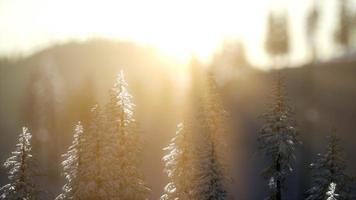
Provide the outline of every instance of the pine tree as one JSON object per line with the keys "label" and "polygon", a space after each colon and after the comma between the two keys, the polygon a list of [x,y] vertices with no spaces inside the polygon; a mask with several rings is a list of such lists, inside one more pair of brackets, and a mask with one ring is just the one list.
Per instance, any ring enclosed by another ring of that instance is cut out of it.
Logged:
{"label": "pine tree", "polygon": [[197,93],[196,100],[194,105],[195,109],[195,115],[196,121],[194,129],[196,150],[195,155],[197,156],[195,165],[196,169],[195,180],[195,184],[193,192],[195,199],[208,200],[220,200],[227,199],[229,195],[227,189],[230,180],[227,167],[226,156],[227,149],[226,146],[227,133],[226,128],[226,113],[221,104],[216,85],[212,76],[210,75],[202,74],[200,81],[195,84]]}
{"label": "pine tree", "polygon": [[128,85],[124,77],[123,71],[121,71],[118,76],[114,85],[110,92],[110,101],[107,106],[107,127],[109,127],[108,131],[112,142],[111,146],[114,148],[112,164],[114,163],[112,170],[117,173],[112,176],[119,185],[116,189],[121,200],[142,200],[147,199],[149,188],[144,184],[143,176],[139,169],[141,148],[141,141],[134,116],[134,108],[135,106],[132,102],[132,97],[127,89]]}
{"label": "pine tree", "polygon": [[260,150],[269,158],[271,162],[263,172],[264,176],[270,181],[270,187],[271,191],[269,195],[268,199],[278,200],[282,200],[282,190],[286,188],[284,184],[287,177],[293,170],[292,166],[292,162],[295,158],[294,154],[296,147],[300,142],[297,136],[296,124],[291,107],[288,105],[288,101],[285,86],[280,74],[278,74],[276,87],[274,90],[274,102],[268,112],[263,115],[265,123],[260,130],[258,139]]}
{"label": "pine tree", "polygon": [[275,63],[272,64],[276,65],[277,63],[277,58],[281,58],[288,55],[289,51],[289,42],[288,21],[287,16],[285,13],[278,15],[272,12],[270,12],[268,18],[267,24],[267,28],[265,44],[265,48],[268,54],[273,58]]}
{"label": "pine tree", "polygon": [[326,152],[323,154],[318,154],[316,161],[310,165],[313,173],[312,178],[312,184],[311,188],[307,192],[307,200],[324,200],[326,192],[328,191],[329,185],[332,182],[338,185],[337,186],[336,193],[339,194],[338,200],[349,200],[353,199],[351,194],[352,190],[351,185],[352,178],[346,174],[345,175],[346,165],[344,158],[342,150],[340,146],[340,140],[334,133],[330,136],[328,136],[328,144]]}
{"label": "pine tree", "polygon": [[168,150],[168,154],[163,157],[163,161],[165,162],[165,171],[167,174],[169,179],[169,183],[165,186],[164,193],[160,199],[163,200],[191,200],[195,199],[192,193],[194,189],[194,165],[196,161],[196,157],[194,151],[195,145],[193,141],[193,136],[191,131],[191,127],[180,124],[177,127],[177,131],[175,137],[171,140],[171,144],[163,150]]}
{"label": "pine tree", "polygon": [[347,51],[350,48],[352,31],[352,17],[349,10],[348,11],[349,7],[348,2],[347,0],[340,0],[339,9],[339,19],[337,28],[335,32],[335,41],[342,47]]}
{"label": "pine tree", "polygon": [[83,139],[80,141],[82,148],[80,155],[80,162],[76,176],[78,184],[77,185],[75,197],[80,200],[96,200],[119,199],[115,194],[115,189],[117,189],[118,185],[112,177],[117,172],[112,170],[114,166],[111,161],[113,157],[112,149],[109,142],[111,138],[108,138],[104,128],[104,116],[98,104],[92,108],[88,127],[83,135]]}
{"label": "pine tree", "polygon": [[80,199],[77,194],[79,184],[81,179],[78,175],[79,168],[81,167],[83,150],[82,143],[83,138],[83,133],[84,131],[81,122],[78,122],[76,126],[75,127],[75,131],[74,138],[72,144],[68,149],[67,153],[63,154],[64,160],[62,163],[64,173],[63,173],[66,180],[66,182],[62,189],[63,189],[63,191],[55,200],[59,200]]}
{"label": "pine tree", "polygon": [[219,155],[217,154],[216,147],[211,137],[202,136],[202,142],[198,145],[196,155],[197,155],[196,172],[195,178],[196,180],[193,192],[195,199],[206,200],[226,200],[228,197],[228,193],[226,187],[228,181],[223,170],[221,163],[219,159]]}
{"label": "pine tree", "polygon": [[317,52],[316,39],[317,39],[316,35],[317,31],[320,12],[320,9],[317,3],[318,2],[314,0],[313,5],[311,9],[308,14],[307,19],[307,24],[306,28],[307,34],[308,43],[310,47],[311,53],[312,61],[315,61],[317,58]]}
{"label": "pine tree", "polygon": [[8,158],[4,164],[5,168],[9,169],[8,175],[9,183],[0,188],[0,199],[7,200],[35,200],[40,199],[39,192],[40,192],[34,183],[34,177],[36,174],[35,168],[35,164],[33,160],[32,153],[31,138],[32,136],[30,132],[28,132],[28,128],[24,127],[23,126],[23,130],[18,139],[19,142],[16,146],[16,151],[12,152],[12,156]]}

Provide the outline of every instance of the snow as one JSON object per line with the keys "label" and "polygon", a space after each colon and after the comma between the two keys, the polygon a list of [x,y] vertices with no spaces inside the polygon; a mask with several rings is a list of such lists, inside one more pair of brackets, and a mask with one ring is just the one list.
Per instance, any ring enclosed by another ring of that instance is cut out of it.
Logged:
{"label": "snow", "polygon": [[15,151],[13,151],[11,156],[5,161],[4,166],[8,171],[8,175],[9,183],[5,185],[0,188],[0,199],[13,200],[21,199],[23,200],[40,199],[38,195],[38,191],[33,181],[33,179],[35,172],[33,159],[31,153],[32,149],[31,144],[31,138],[32,136],[27,127],[22,127],[22,133],[19,135],[18,142],[16,145]]}
{"label": "snow", "polygon": [[336,196],[337,197],[340,195],[335,193],[336,187],[336,183],[331,182],[329,186],[329,190],[330,191],[326,192],[327,198],[328,196],[327,200],[337,200]]}

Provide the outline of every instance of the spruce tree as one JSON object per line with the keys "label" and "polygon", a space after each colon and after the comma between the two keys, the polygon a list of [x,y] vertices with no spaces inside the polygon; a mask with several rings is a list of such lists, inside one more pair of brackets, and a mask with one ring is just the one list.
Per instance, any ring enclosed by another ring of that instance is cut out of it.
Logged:
{"label": "spruce tree", "polygon": [[265,123],[259,131],[259,135],[258,140],[260,149],[270,161],[270,162],[263,172],[264,177],[269,180],[270,192],[268,199],[278,200],[282,200],[282,191],[286,188],[285,181],[288,175],[293,171],[292,162],[295,158],[294,154],[296,147],[300,142],[297,136],[296,123],[294,119],[292,108],[288,105],[288,101],[284,82],[279,73],[278,72],[277,82],[273,92],[273,103],[267,112],[263,116]]}
{"label": "spruce tree", "polygon": [[201,141],[198,146],[196,154],[197,155],[196,164],[195,184],[193,192],[195,199],[204,200],[224,200],[228,199],[227,185],[227,181],[226,175],[223,170],[222,164],[219,159],[220,158],[217,153],[216,146],[212,140],[211,136],[201,135]]}
{"label": "spruce tree", "polygon": [[110,92],[110,100],[106,108],[108,133],[111,139],[111,145],[114,151],[113,154],[113,159],[111,162],[115,164],[112,169],[115,173],[112,177],[120,185],[116,190],[121,200],[142,200],[147,199],[149,188],[145,185],[142,174],[139,169],[140,161],[140,155],[142,148],[141,141],[134,116],[134,103],[132,103],[132,96],[127,89],[128,85],[125,79],[123,71],[121,71],[118,76],[114,85]]}
{"label": "spruce tree", "polygon": [[108,138],[104,128],[104,117],[99,105],[95,105],[92,109],[88,127],[83,135],[83,139],[80,141],[82,148],[80,155],[80,162],[77,173],[76,172],[78,181],[75,197],[80,200],[93,200],[120,199],[115,194],[115,189],[119,186],[112,177],[117,172],[113,170],[115,165],[110,161],[113,160],[113,153],[109,142],[111,138]]}
{"label": "spruce tree", "polygon": [[12,152],[12,156],[8,158],[4,164],[5,168],[9,170],[8,175],[9,183],[0,188],[0,199],[7,200],[36,200],[40,199],[40,192],[36,186],[34,182],[34,178],[36,174],[36,166],[33,160],[32,153],[31,138],[32,136],[30,132],[28,132],[28,128],[23,127],[23,131],[19,136],[15,151]]}
{"label": "spruce tree", "polygon": [[195,144],[193,140],[192,130],[190,126],[185,126],[182,124],[177,125],[177,131],[175,137],[171,141],[168,147],[164,148],[164,150],[168,151],[168,154],[163,157],[163,161],[165,162],[165,171],[168,175],[169,183],[165,186],[164,190],[164,194],[159,198],[162,200],[193,200],[193,193],[195,184],[194,183],[194,170],[196,161],[195,150]]}
{"label": "spruce tree", "polygon": [[196,170],[193,194],[195,199],[206,200],[220,200],[227,199],[229,196],[227,188],[230,180],[227,167],[226,156],[227,148],[226,144],[227,134],[226,113],[221,104],[216,84],[212,76],[203,73],[199,82],[195,84],[197,93],[194,106],[195,108],[195,118],[196,120],[194,130],[196,151],[195,154],[197,156],[195,166]]}
{"label": "spruce tree", "polygon": [[286,57],[288,55],[289,51],[289,40],[288,23],[287,14],[283,13],[278,15],[276,13],[270,12],[268,17],[265,44],[265,48],[267,53],[272,57],[274,61],[274,65],[278,64],[277,61],[278,58]]}
{"label": "spruce tree", "polygon": [[172,140],[172,143],[166,148],[170,153],[163,158],[167,165],[165,169],[168,175],[170,182],[166,185],[164,193],[161,198],[161,200],[193,200],[197,199],[202,200],[224,200],[228,199],[228,193],[226,187],[228,180],[223,170],[222,163],[217,155],[216,146],[210,137],[203,130],[208,126],[193,129],[184,127],[179,124],[177,134]]}
{"label": "spruce tree", "polygon": [[314,0],[313,3],[313,5],[311,9],[308,14],[307,19],[306,34],[308,41],[307,41],[309,45],[311,52],[312,61],[314,62],[317,58],[317,49],[316,42],[317,36],[316,38],[318,27],[318,23],[320,16],[320,10],[319,5],[318,5],[316,0]]}
{"label": "spruce tree", "polygon": [[57,196],[56,200],[61,200],[80,199],[77,192],[81,179],[81,177],[78,177],[79,169],[81,167],[82,161],[83,148],[82,146],[83,134],[84,130],[82,125],[79,121],[75,127],[75,129],[74,138],[72,144],[68,149],[67,153],[63,154],[64,160],[62,163],[63,168],[63,172],[66,182],[62,189],[63,190],[61,194]]}
{"label": "spruce tree", "polygon": [[352,178],[345,173],[346,168],[346,164],[344,159],[342,150],[340,146],[340,140],[334,133],[328,137],[328,145],[325,154],[318,154],[315,162],[310,165],[310,167],[312,170],[312,184],[311,188],[307,192],[307,196],[306,200],[325,200],[325,195],[328,190],[330,183],[334,183],[337,185],[336,192],[339,195],[338,200],[349,200],[353,199],[351,194],[353,190],[351,189]]}

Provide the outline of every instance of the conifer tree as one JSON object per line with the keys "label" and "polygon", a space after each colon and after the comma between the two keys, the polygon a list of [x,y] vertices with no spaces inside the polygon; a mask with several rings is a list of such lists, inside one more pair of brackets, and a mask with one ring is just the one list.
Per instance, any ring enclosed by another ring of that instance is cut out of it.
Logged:
{"label": "conifer tree", "polygon": [[226,187],[228,181],[226,175],[223,170],[222,164],[219,159],[220,157],[217,153],[216,146],[214,142],[210,136],[202,135],[200,144],[198,145],[196,154],[197,158],[195,180],[196,180],[193,192],[195,199],[206,200],[226,200],[228,197],[228,193]]}
{"label": "conifer tree", "polygon": [[163,161],[165,162],[165,171],[167,174],[169,179],[169,183],[165,186],[164,190],[164,194],[159,198],[162,200],[194,200],[193,195],[194,185],[194,165],[196,162],[196,158],[194,150],[195,146],[193,140],[193,136],[191,131],[191,127],[180,124],[177,127],[177,131],[175,137],[171,140],[171,144],[163,150],[168,150],[168,154],[163,157]]}
{"label": "conifer tree", "polygon": [[[205,122],[209,129],[213,138],[213,140],[221,145],[225,145],[227,134],[227,118],[228,114],[222,106],[220,94],[219,95],[217,85],[212,74],[208,74],[206,79],[205,92],[203,98],[204,102],[203,102],[201,114],[203,118],[208,121]],[[221,146],[224,152],[226,152],[224,146]]]}
{"label": "conifer tree", "polygon": [[338,200],[349,200],[353,199],[351,194],[353,190],[351,189],[352,178],[345,173],[346,168],[346,164],[344,159],[342,150],[340,146],[340,140],[334,133],[328,137],[328,145],[325,154],[318,154],[316,161],[310,165],[313,173],[312,176],[312,184],[311,188],[307,192],[307,196],[306,200],[321,200],[325,199],[325,194],[327,193],[330,183],[334,183],[337,185],[336,192],[339,195]]}
{"label": "conifer tree", "polygon": [[318,23],[320,16],[320,10],[319,5],[318,5],[316,0],[314,0],[313,3],[313,5],[311,9],[308,14],[307,19],[307,23],[306,30],[307,34],[306,34],[311,52],[312,61],[314,62],[317,58],[317,48],[316,44]]}
{"label": "conifer tree", "polygon": [[23,131],[19,136],[18,141],[19,141],[14,152],[12,152],[12,156],[8,158],[4,164],[5,168],[9,169],[8,175],[9,183],[0,188],[0,199],[5,200],[35,200],[40,199],[39,193],[38,189],[34,183],[34,176],[36,175],[35,166],[32,155],[31,138],[31,134],[26,127],[23,127]]}
{"label": "conifer tree", "polygon": [[270,12],[268,17],[267,26],[266,38],[265,43],[265,48],[268,54],[273,58],[274,62],[273,64],[276,65],[277,63],[277,59],[288,55],[289,51],[289,42],[288,21],[287,16],[285,13],[278,15],[272,12]]}
{"label": "conifer tree", "polygon": [[111,161],[113,157],[112,149],[109,142],[110,141],[104,129],[104,117],[99,105],[95,105],[92,109],[88,127],[83,135],[83,139],[80,141],[82,148],[80,155],[80,162],[78,170],[76,174],[78,181],[75,195],[77,199],[82,200],[120,199],[116,196],[115,190],[118,186],[118,183],[112,178],[116,171],[113,171],[114,165]]}
{"label": "conifer tree", "polygon": [[335,32],[335,41],[342,47],[347,51],[349,50],[351,42],[352,30],[352,18],[351,14],[349,10],[349,4],[347,0],[340,0],[339,3],[339,7],[338,11],[339,11],[338,15],[339,15],[337,28]]}
{"label": "conifer tree", "polygon": [[72,144],[68,149],[67,153],[63,154],[64,160],[62,163],[63,169],[63,173],[66,180],[66,182],[62,189],[63,191],[55,200],[59,200],[80,199],[77,192],[81,179],[82,178],[78,177],[79,169],[81,166],[82,162],[83,146],[82,148],[83,132],[84,130],[82,125],[79,121],[75,127],[75,129],[74,138]]}
{"label": "conifer tree", "polygon": [[166,185],[164,195],[162,195],[161,200],[193,200],[197,199],[202,200],[224,200],[228,198],[228,193],[226,188],[227,182],[226,174],[224,173],[222,165],[217,154],[216,147],[210,136],[206,135],[207,132],[199,132],[205,128],[203,126],[194,130],[194,134],[191,129],[179,125],[178,128],[177,135],[172,140],[172,142],[166,149],[171,152],[163,158],[166,163],[166,169],[170,182]]}
{"label": "conifer tree", "polygon": [[282,192],[286,187],[284,184],[287,177],[293,170],[292,166],[292,162],[295,158],[294,154],[296,146],[301,143],[300,142],[297,136],[296,123],[293,116],[293,112],[291,108],[288,104],[288,101],[285,86],[280,74],[278,74],[276,86],[273,92],[274,100],[268,112],[263,115],[265,123],[260,130],[258,140],[260,149],[264,154],[271,161],[263,172],[264,176],[269,180],[270,192],[268,199],[278,200],[282,200]]}
{"label": "conifer tree", "polygon": [[111,177],[119,184],[119,188],[115,188],[121,200],[142,200],[147,199],[149,188],[145,185],[142,174],[139,169],[140,161],[141,145],[141,141],[134,117],[134,108],[135,106],[132,102],[132,97],[127,89],[128,85],[124,77],[123,71],[121,71],[118,76],[114,85],[110,92],[110,100],[107,106],[107,127],[109,127],[108,132],[112,141],[110,145],[114,148],[113,159],[111,162],[115,164],[112,169],[116,173]]}
{"label": "conifer tree", "polygon": [[200,79],[201,83],[196,85],[198,94],[197,93],[195,104],[195,115],[196,121],[194,129],[196,151],[195,154],[197,156],[195,166],[196,170],[193,194],[195,199],[208,200],[214,199],[219,200],[227,199],[229,195],[227,189],[230,180],[227,167],[226,156],[227,149],[226,146],[227,133],[226,128],[226,113],[222,106],[221,107],[220,98],[213,78],[211,75],[203,74]]}

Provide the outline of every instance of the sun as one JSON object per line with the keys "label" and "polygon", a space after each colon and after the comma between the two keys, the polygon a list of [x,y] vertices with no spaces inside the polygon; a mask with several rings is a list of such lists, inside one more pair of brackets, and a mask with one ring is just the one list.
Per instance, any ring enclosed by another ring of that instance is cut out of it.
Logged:
{"label": "sun", "polygon": [[[145,1],[137,0],[125,1],[115,0],[89,1],[79,0],[74,2],[67,0],[56,2],[47,5],[47,9],[45,24],[48,28],[54,30],[56,36],[68,36],[80,38],[93,37],[109,37],[130,40],[154,46],[165,54],[181,59],[189,59],[193,54],[203,60],[209,59],[215,50],[225,37],[233,35],[237,37],[241,35],[242,30],[246,29],[242,23],[246,13],[242,9],[238,9],[243,5],[249,4],[244,1],[235,1],[223,0],[207,1],[197,0],[193,1],[187,0],[174,1],[160,0]],[[65,10],[65,16],[59,13]]]}
{"label": "sun", "polygon": [[[266,1],[259,1],[259,6],[255,6],[256,1],[234,0],[154,0],[147,1],[143,0],[108,0],[94,1],[78,0],[74,1],[70,0],[33,0],[24,6],[19,6],[14,1],[8,10],[15,9],[16,15],[12,16],[13,20],[4,30],[11,30],[11,24],[19,24],[15,27],[26,27],[26,34],[20,34],[25,31],[13,30],[14,34],[9,34],[6,41],[17,40],[19,44],[27,47],[21,47],[29,50],[29,46],[35,47],[42,43],[72,40],[84,40],[92,38],[110,38],[135,42],[149,45],[157,49],[165,55],[184,61],[189,60],[193,55],[204,61],[208,61],[226,37],[240,38],[248,42],[258,43],[262,31],[254,27],[263,27],[261,24],[266,6]],[[26,21],[26,25],[20,25]]]}

